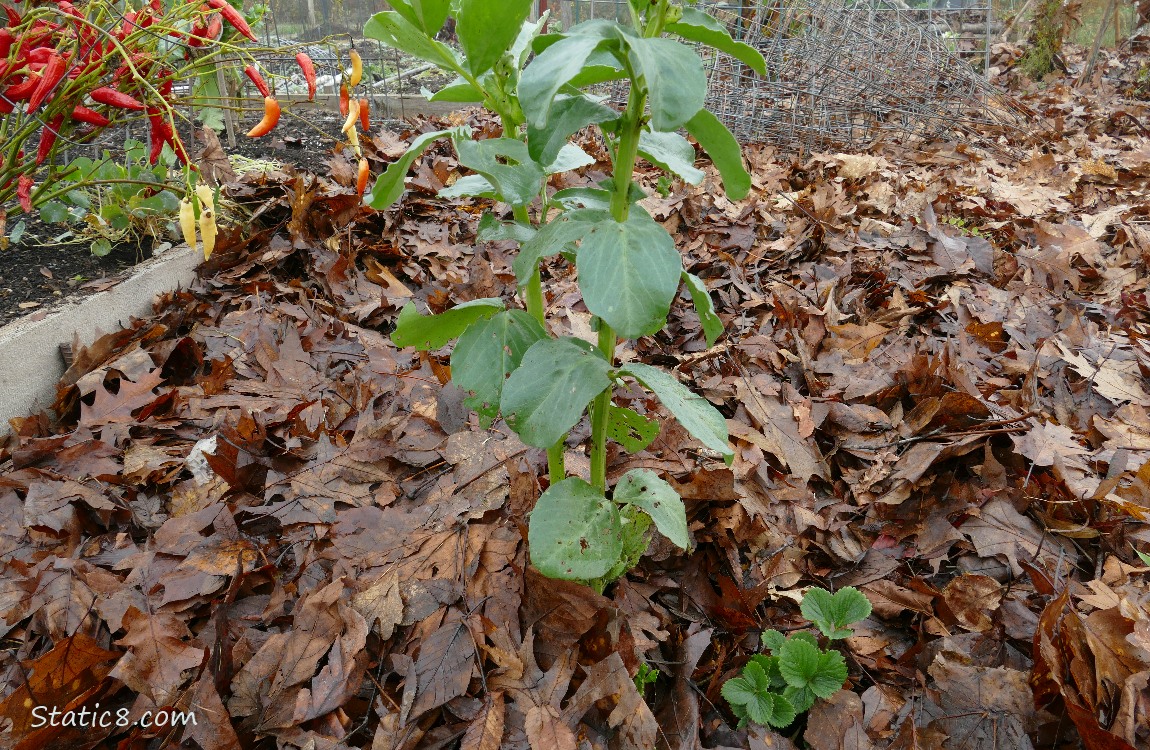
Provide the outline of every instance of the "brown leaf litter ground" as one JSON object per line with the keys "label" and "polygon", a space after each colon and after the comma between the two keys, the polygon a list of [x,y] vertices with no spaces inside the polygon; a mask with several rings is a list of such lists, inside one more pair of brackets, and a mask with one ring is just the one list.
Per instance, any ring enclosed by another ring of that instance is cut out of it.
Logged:
{"label": "brown leaf litter ground", "polygon": [[[705,455],[669,418],[649,451],[612,457],[612,476],[643,466],[670,476],[686,499],[694,546],[686,555],[658,537],[638,567],[601,596],[582,586],[542,579],[529,567],[524,532],[545,462],[502,427],[480,432],[448,381],[447,357],[395,349],[386,336],[401,306],[413,298],[437,311],[473,298],[514,294],[510,245],[474,242],[484,202],[441,202],[433,193],[460,175],[446,144],[422,158],[402,205],[382,214],[360,208],[337,156],[331,178],[273,172],[249,175],[225,191],[238,222],[192,289],[167,296],[149,318],[77,352],[52,413],[28,417],[0,451],[0,615],[2,744],[20,748],[533,748],[1075,748],[1147,748],[1150,738],[1150,590],[1138,551],[1150,551],[1150,324],[1146,292],[1150,241],[1150,107],[1103,84],[1074,90],[1057,81],[1026,94],[1042,146],[992,140],[1024,152],[1017,162],[995,151],[943,143],[784,160],[765,147],[748,150],[756,188],[745,201],[724,200],[713,172],[699,189],[679,186],[644,203],[678,238],[688,269],[707,280],[728,333],[707,351],[694,313],[679,304],[667,331],[622,349],[620,357],[668,367],[725,412],[737,455],[731,470]],[[875,608],[843,647],[851,672],[848,688],[782,733],[736,727],[719,689],[748,659],[763,628],[803,629],[797,604],[807,586],[860,588]],[[197,723],[179,728],[34,726],[36,707],[95,708],[137,716],[163,709],[193,712]],[[590,336],[570,266],[560,258],[546,268],[553,330]],[[428,123],[408,133],[379,132],[369,147],[377,171]],[[567,443],[572,467],[586,472],[587,428],[577,427]],[[628,390],[618,400],[643,413],[660,411],[652,397]],[[661,673],[641,694],[632,680],[643,661]],[[571,181],[585,185],[603,176],[592,166]]]}

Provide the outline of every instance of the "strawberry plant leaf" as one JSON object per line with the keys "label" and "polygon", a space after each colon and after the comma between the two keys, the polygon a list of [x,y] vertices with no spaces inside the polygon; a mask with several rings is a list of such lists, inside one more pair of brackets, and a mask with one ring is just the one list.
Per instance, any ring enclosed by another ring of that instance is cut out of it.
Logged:
{"label": "strawberry plant leaf", "polygon": [[504,380],[518,367],[524,354],[531,345],[547,338],[547,334],[538,321],[524,311],[515,309],[497,313],[485,321],[478,321],[464,331],[451,355],[452,381],[470,394],[463,402],[478,413],[483,427],[488,427],[498,414]]}
{"label": "strawberry plant leaf", "polygon": [[542,340],[532,345],[525,353],[519,366],[503,384],[501,410],[509,426],[529,445],[542,448],[550,447],[579,421],[588,403],[611,384],[608,375],[610,366],[597,349],[581,339],[567,338]]}
{"label": "strawberry plant leaf", "polygon": [[823,634],[832,639],[849,638],[853,631],[846,626],[866,618],[871,613],[871,606],[866,596],[853,587],[845,587],[832,595],[826,590],[815,588],[808,591],[804,596],[801,606],[802,615],[815,624]]}
{"label": "strawberry plant leaf", "polygon": [[617,503],[630,504],[646,512],[654,522],[657,529],[673,543],[682,549],[687,549],[689,545],[687,522],[683,501],[672,487],[652,471],[645,469],[636,469],[626,473],[616,484],[613,497]]}
{"label": "strawberry plant leaf", "polygon": [[531,562],[540,572],[549,577],[570,580],[589,580],[605,576],[622,555],[622,534],[620,514],[617,506],[582,479],[573,477],[564,480],[548,488],[540,497],[531,515],[528,537]]}
{"label": "strawberry plant leaf", "polygon": [[847,677],[847,671],[845,661],[842,655],[836,651],[823,651],[804,640],[788,639],[779,650],[779,667],[781,675],[789,686],[800,690],[808,689],[817,697],[829,697],[841,688]]}

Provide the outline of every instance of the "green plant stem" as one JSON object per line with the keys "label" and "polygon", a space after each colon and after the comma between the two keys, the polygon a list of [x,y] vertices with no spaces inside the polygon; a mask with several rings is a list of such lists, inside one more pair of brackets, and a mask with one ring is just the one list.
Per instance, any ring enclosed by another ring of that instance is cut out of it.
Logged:
{"label": "green plant stem", "polygon": [[[592,416],[591,484],[599,491],[605,493],[606,489],[606,438],[613,393],[613,387],[609,386],[593,401]],[[613,363],[617,339],[612,328],[604,322],[600,321],[599,338],[599,348],[609,362]]]}

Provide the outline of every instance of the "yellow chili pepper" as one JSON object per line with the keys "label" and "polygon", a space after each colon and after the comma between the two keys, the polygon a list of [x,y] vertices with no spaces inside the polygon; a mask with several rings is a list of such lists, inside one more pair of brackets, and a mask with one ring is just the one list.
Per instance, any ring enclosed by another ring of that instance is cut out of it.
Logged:
{"label": "yellow chili pepper", "polygon": [[194,252],[197,246],[196,231],[196,222],[192,203],[186,198],[181,200],[179,210],[179,223],[184,240]]}
{"label": "yellow chili pepper", "polygon": [[349,82],[350,87],[353,88],[359,84],[362,78],[363,63],[360,54],[353,48],[349,54],[352,66]]}
{"label": "yellow chili pepper", "polygon": [[196,194],[200,204],[200,210],[199,227],[203,245],[205,261],[209,259],[214,249],[217,233],[217,227],[214,212],[214,199],[212,187],[200,183],[196,188]]}
{"label": "yellow chili pepper", "polygon": [[354,129],[355,125],[359,118],[360,106],[359,100],[353,99],[349,101],[349,109],[346,120],[341,129],[343,133],[348,133]]}

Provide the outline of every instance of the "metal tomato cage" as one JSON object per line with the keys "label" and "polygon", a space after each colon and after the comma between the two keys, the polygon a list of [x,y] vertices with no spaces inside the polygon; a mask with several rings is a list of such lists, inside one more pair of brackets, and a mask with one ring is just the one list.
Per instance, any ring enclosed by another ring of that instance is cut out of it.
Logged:
{"label": "metal tomato cage", "polygon": [[[912,143],[918,140],[971,140],[994,146],[988,132],[1020,129],[1025,123],[1023,111],[974,69],[989,67],[989,42],[996,29],[991,8],[982,0],[932,0],[935,4],[912,8],[900,0],[741,0],[737,2],[702,2],[699,6],[725,25],[734,38],[757,48],[767,60],[767,76],[760,76],[729,55],[701,48],[710,87],[707,105],[743,143],[757,142],[773,145],[783,152],[864,148],[878,142]],[[563,27],[593,18],[628,18],[627,0],[547,0],[553,15]]]}

